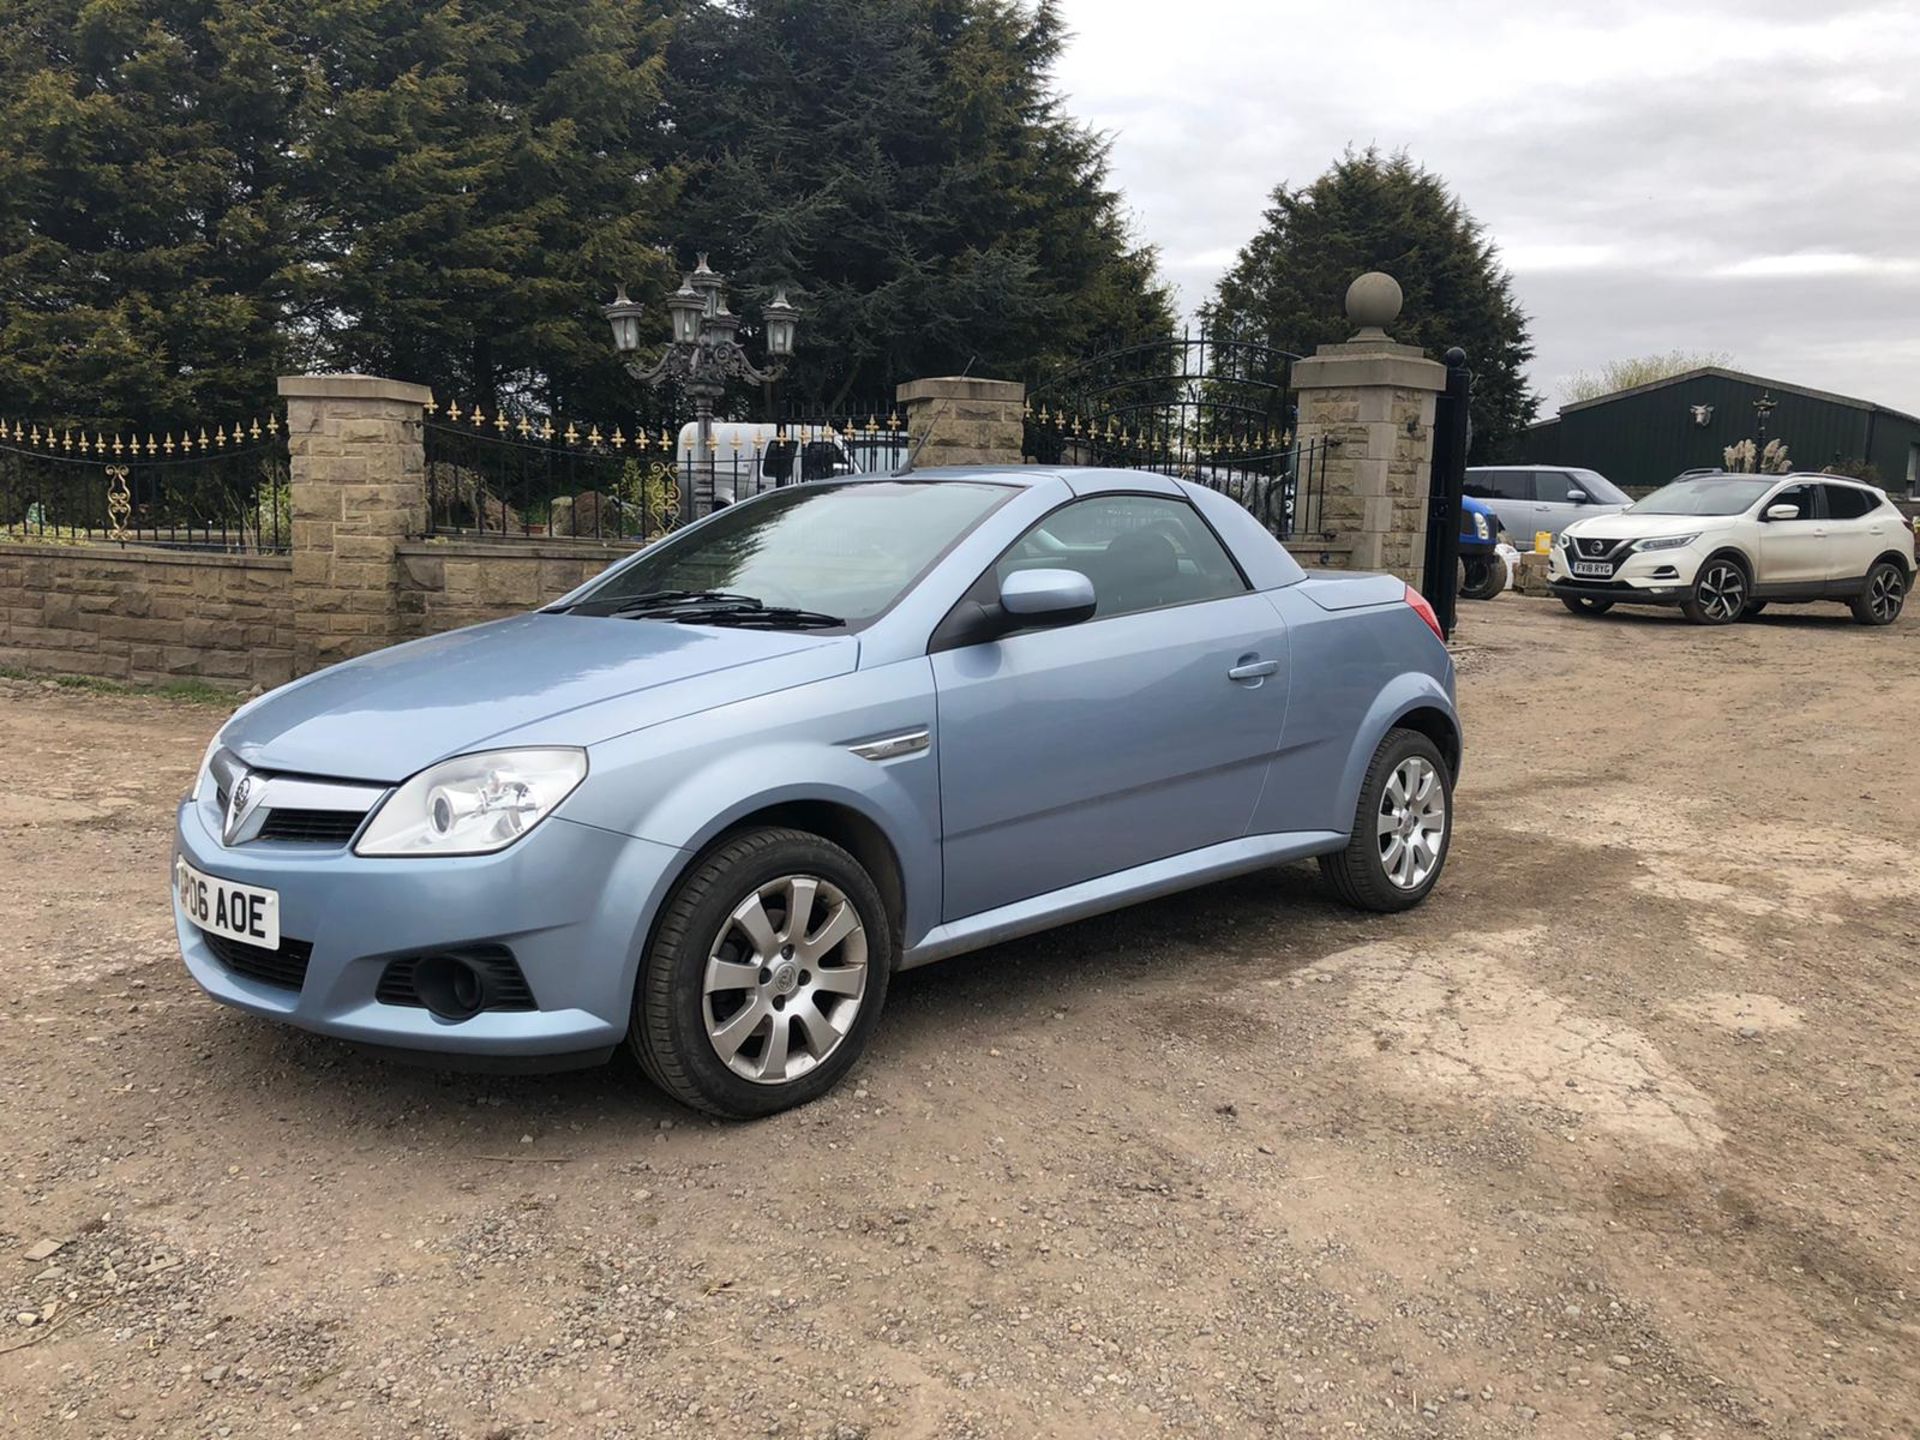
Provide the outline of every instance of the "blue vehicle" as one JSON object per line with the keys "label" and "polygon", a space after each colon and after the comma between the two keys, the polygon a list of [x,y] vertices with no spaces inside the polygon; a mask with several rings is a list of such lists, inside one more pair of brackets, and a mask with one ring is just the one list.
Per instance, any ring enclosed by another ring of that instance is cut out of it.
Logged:
{"label": "blue vehicle", "polygon": [[1444,868],[1461,743],[1452,664],[1426,602],[1390,576],[1306,573],[1249,513],[1212,489],[1151,474],[1032,467],[827,481],[779,489],[725,509],[631,557],[542,611],[390,648],[306,677],[243,706],[216,736],[177,817],[174,913],[185,964],[210,996],[247,1011],[361,1044],[548,1067],[599,1061],[624,1041],[656,1083],[685,1103],[724,1117],[758,1116],[819,1096],[851,1067],[877,1022],[892,972],[1203,883],[1312,855],[1337,896],[1364,909],[1395,912],[1423,900]]}
{"label": "blue vehicle", "polygon": [[1461,501],[1461,517],[1458,546],[1461,575],[1458,593],[1464,598],[1479,600],[1491,599],[1503,592],[1508,581],[1508,566],[1498,552],[1500,529],[1498,518],[1489,506],[1475,498],[1465,495]]}

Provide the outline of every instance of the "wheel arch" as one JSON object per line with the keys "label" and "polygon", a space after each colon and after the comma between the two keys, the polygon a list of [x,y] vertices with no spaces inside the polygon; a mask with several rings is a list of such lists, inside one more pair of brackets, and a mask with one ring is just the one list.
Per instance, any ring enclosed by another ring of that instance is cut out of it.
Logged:
{"label": "wheel arch", "polygon": [[899,852],[882,823],[858,808],[838,798],[806,797],[770,802],[739,816],[705,843],[687,864],[697,863],[698,858],[736,835],[761,828],[788,828],[818,835],[852,854],[872,878],[881,895],[896,942],[896,955],[904,949],[905,907],[905,878]]}
{"label": "wheel arch", "polygon": [[1909,564],[1906,556],[1901,550],[1890,548],[1874,558],[1868,568],[1869,575],[1873,568],[1883,563],[1893,563],[1911,584],[1916,568]]}
{"label": "wheel arch", "polygon": [[1343,771],[1338,800],[1339,828],[1343,831],[1350,828],[1369,764],[1390,730],[1397,728],[1410,728],[1430,738],[1440,750],[1456,783],[1463,760],[1463,734],[1456,710],[1444,687],[1431,675],[1410,671],[1395,677],[1378,695],[1355,732]]}

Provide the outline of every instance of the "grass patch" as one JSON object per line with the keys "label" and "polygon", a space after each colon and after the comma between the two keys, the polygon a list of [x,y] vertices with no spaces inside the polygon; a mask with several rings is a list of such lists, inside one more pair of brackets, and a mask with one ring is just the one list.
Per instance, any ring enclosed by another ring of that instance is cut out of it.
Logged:
{"label": "grass patch", "polygon": [[236,693],[197,679],[184,679],[156,685],[131,684],[92,676],[41,674],[10,666],[0,666],[0,679],[35,681],[63,688],[99,694],[126,697],[154,697],[189,704],[235,706],[241,697]]}

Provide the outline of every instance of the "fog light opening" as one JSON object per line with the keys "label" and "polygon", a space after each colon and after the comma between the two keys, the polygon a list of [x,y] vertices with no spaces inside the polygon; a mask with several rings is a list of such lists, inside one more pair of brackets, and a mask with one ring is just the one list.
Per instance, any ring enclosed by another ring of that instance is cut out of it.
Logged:
{"label": "fog light opening", "polygon": [[437,1018],[454,1022],[466,1021],[481,1011],[487,998],[486,977],[467,961],[448,955],[434,955],[419,960],[414,973],[414,988],[421,1001]]}

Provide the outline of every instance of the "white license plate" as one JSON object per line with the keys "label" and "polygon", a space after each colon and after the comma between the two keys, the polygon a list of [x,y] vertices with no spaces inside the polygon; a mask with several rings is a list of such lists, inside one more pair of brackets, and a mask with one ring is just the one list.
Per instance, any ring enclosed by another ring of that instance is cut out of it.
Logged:
{"label": "white license plate", "polygon": [[1571,561],[1571,571],[1574,576],[1607,579],[1613,575],[1613,566],[1606,562],[1575,561]]}
{"label": "white license plate", "polygon": [[279,895],[275,891],[209,876],[179,858],[176,863],[176,899],[190,921],[203,929],[248,945],[277,950],[280,943]]}

